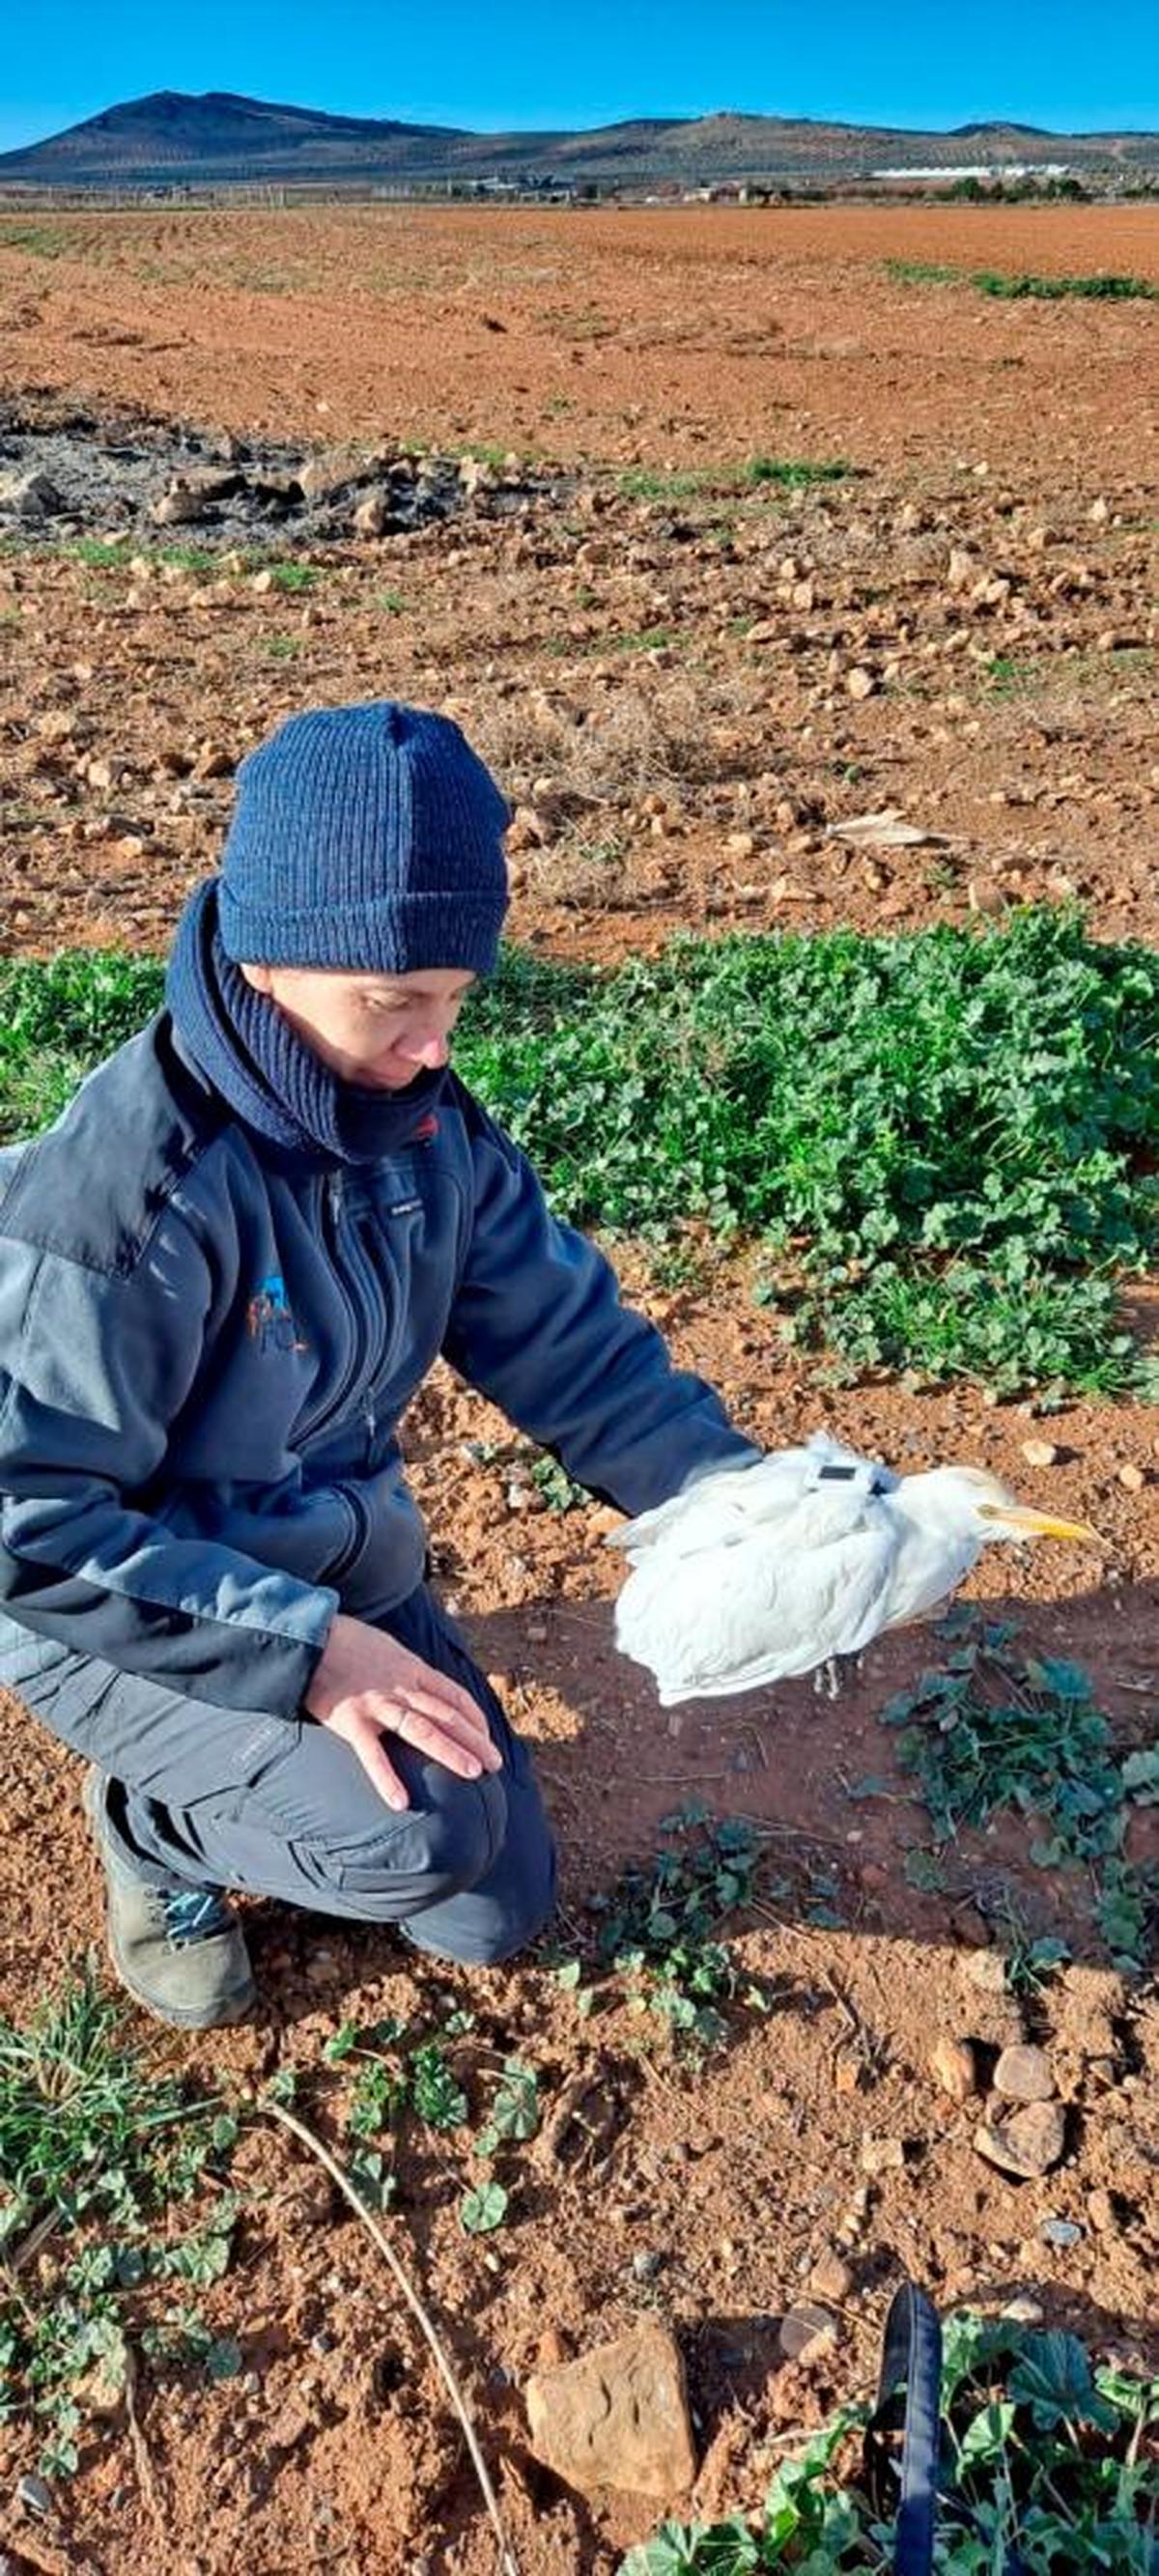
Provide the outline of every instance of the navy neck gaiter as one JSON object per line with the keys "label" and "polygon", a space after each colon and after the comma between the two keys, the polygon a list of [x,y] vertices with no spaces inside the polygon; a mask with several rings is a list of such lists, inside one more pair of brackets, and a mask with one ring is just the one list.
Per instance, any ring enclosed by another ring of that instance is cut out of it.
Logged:
{"label": "navy neck gaiter", "polygon": [[437,1102],[446,1081],[446,1068],[420,1074],[400,1093],[345,1082],[301,1040],[273,1001],[255,990],[222,946],[217,921],[217,881],[212,878],[194,892],[179,921],[167,969],[166,1000],[181,1047],[247,1125],[283,1148],[323,1154],[337,1163],[353,1164],[383,1159],[412,1139]]}

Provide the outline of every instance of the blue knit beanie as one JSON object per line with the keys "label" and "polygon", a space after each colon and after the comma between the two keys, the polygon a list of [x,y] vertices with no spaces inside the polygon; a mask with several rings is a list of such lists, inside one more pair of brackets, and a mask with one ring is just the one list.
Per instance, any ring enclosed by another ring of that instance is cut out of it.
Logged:
{"label": "blue knit beanie", "polygon": [[236,962],[398,974],[437,966],[492,972],[508,898],[502,839],[511,813],[489,772],[450,718],[386,700],[307,712],[290,718],[241,762],[237,774],[237,803],[220,862],[219,923],[225,953]]}

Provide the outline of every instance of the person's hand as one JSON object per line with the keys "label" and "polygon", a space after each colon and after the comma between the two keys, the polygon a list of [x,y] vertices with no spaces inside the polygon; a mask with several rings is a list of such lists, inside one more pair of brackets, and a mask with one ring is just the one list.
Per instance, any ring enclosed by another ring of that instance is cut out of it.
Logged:
{"label": "person's hand", "polygon": [[311,1716],[350,1746],[378,1794],[397,1812],[409,1806],[407,1789],[384,1749],[384,1733],[392,1733],[465,1780],[501,1768],[501,1754],[490,1738],[485,1717],[468,1692],[376,1627],[349,1615],[337,1614],[303,1704]]}

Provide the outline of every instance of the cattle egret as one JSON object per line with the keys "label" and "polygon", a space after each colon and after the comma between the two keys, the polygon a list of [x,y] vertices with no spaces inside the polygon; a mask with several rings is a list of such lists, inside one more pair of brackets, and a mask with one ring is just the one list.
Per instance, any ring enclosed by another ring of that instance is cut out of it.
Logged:
{"label": "cattle egret", "polygon": [[1019,1504],[991,1474],[970,1467],[950,1466],[901,1477],[817,1432],[806,1446],[772,1454],[750,1467],[717,1474],[612,1532],[607,1542],[627,1554],[631,1570],[616,1603],[615,1630],[619,1650],[653,1671],[664,1707],[691,1698],[721,1696],[817,1671],[843,1656],[855,1656],[881,1632],[932,1616],[970,1573],[987,1541],[1044,1536],[1098,1544],[1095,1530]]}

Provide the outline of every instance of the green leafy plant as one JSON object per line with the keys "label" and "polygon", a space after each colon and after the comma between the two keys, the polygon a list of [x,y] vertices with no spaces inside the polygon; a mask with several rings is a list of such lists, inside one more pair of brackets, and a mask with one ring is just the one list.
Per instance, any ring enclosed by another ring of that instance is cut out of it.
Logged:
{"label": "green leafy plant", "polygon": [[545,1500],[550,1510],[562,1514],[587,1505],[592,1499],[590,1492],[569,1475],[560,1462],[545,1454],[537,1459],[531,1467],[531,1481]]}
{"label": "green leafy plant", "polygon": [[476,2153],[489,2157],[505,2142],[525,2143],[537,2133],[541,2118],[537,2073],[516,2057],[512,2056],[504,2060],[502,2077],[496,2091],[489,2120],[476,2139]]}
{"label": "green leafy plant", "polygon": [[316,587],[321,577],[320,568],[295,559],[271,561],[261,567],[270,572],[273,587],[280,592],[291,594],[300,594]]}
{"label": "green leafy plant", "polygon": [[443,2046],[437,2039],[420,2044],[412,2053],[410,2060],[410,2093],[416,2112],[428,2127],[437,2130],[449,2130],[461,2126],[468,2117],[467,2097],[448,2064]]}
{"label": "green leafy plant", "polygon": [[[962,2314],[946,2321],[942,2389],[944,2439],[940,2468],[936,2576],[997,2576],[1017,2564],[1022,2576],[1060,2576],[1078,2569],[1108,2576],[1153,2576],[1159,2539],[1156,2434],[1159,2430],[1159,2383],[1112,2369],[1095,2369],[1077,2337]],[[620,2576],[761,2576],[761,2571],[795,2570],[798,2576],[887,2576],[894,2564],[895,2527],[861,2483],[854,2437],[867,2421],[867,2407],[843,2407],[773,2478],[761,2522],[755,2527],[739,2516],[712,2525],[667,2523],[621,2562]]]}
{"label": "green leafy plant", "polygon": [[[1014,1650],[1014,1625],[981,1621],[971,1610],[959,1610],[941,1625],[947,1657],[880,1711],[883,1724],[902,1728],[899,1762],[912,1777],[933,1819],[936,1841],[944,1846],[966,1828],[979,1829],[1000,1809],[1012,1809],[1033,1820],[1039,1829],[1029,1857],[1042,1867],[1089,1865],[1097,1870],[1099,1924],[1118,1964],[1138,1970],[1145,1958],[1149,1920],[1159,1886],[1121,1856],[1127,1814],[1125,1768],[1116,1761],[1110,1724],[1095,1702],[1092,1684],[1084,1669],[1064,1659],[1026,1655]],[[1132,1775],[1147,1787],[1151,1770],[1145,1761]],[[1040,1970],[1050,1955],[1038,1952]]]}
{"label": "green leafy plant", "polygon": [[1092,300],[1154,300],[1159,298],[1159,286],[1138,276],[1100,273],[1092,275],[1047,277],[1030,274],[1011,274],[989,271],[971,273],[970,282],[980,293],[1003,300],[1058,300],[1068,298]]}
{"label": "green leafy plant", "polygon": [[941,264],[903,258],[887,258],[883,264],[886,273],[897,282],[905,284],[952,284],[960,282],[961,272]]}
{"label": "green leafy plant", "polygon": [[617,475],[617,489],[625,498],[662,501],[677,501],[689,499],[710,488],[721,479],[729,480],[732,469],[708,467],[664,470],[632,466]]}
{"label": "green leafy plant", "polygon": [[858,469],[845,459],[824,460],[788,459],[757,455],[747,460],[744,470],[745,481],[756,486],[773,485],[784,490],[798,490],[842,480],[855,475]]}
{"label": "green leafy plant", "polygon": [[896,258],[884,261],[886,272],[902,284],[968,284],[987,297],[1003,300],[1153,300],[1159,295],[1159,286],[1137,275],[1115,273],[1051,276],[986,270],[967,272],[932,263]]}
{"label": "green leafy plant", "polygon": [[[1159,1382],[1119,1317],[1120,1286],[1151,1263],[1159,1233],[1159,957],[1141,946],[1090,941],[1074,913],[1041,911],[1016,914],[1008,924],[873,937],[854,933],[674,942],[662,955],[601,972],[507,951],[492,986],[468,998],[455,1054],[465,1078],[535,1159],[560,1215],[678,1249],[689,1228],[759,1246],[755,1291],[781,1337],[825,1352],[845,1375],[917,1366],[933,1377],[975,1376],[1003,1396],[1041,1385],[1152,1393]],[[87,1068],[157,1007],[163,982],[156,962],[67,953],[54,961],[0,961],[0,1133],[20,1134],[56,1112]]]}
{"label": "green leafy plant", "polygon": [[629,1867],[606,1898],[590,1901],[600,1916],[596,1950],[601,1961],[628,1979],[640,2008],[664,2021],[680,2044],[696,2053],[720,2045],[728,2031],[721,2005],[734,1996],[738,1983],[730,1952],[715,1935],[751,1895],[759,1848],[759,1833],[744,1820],[711,1820],[703,1807],[691,1803],[663,1822],[662,1830],[671,1837],[646,1867]]}
{"label": "green leafy plant", "polygon": [[764,1234],[769,1264],[757,1286],[789,1339],[832,1349],[846,1371],[920,1365],[933,1375],[975,1374],[1003,1394],[1054,1380],[1107,1391],[1150,1379],[1117,1315],[1117,1279],[1149,1261],[1156,1234],[1156,1188],[1141,1163],[1159,1129],[1159,963],[1139,951],[1095,947],[1070,915],[1027,913],[999,931],[676,942],[662,956],[582,981],[566,969],[559,984],[513,960],[510,979],[466,1014],[459,1050],[464,1070],[535,1156],[563,1215],[650,1235],[696,1218],[719,1234]]}
{"label": "green leafy plant", "polygon": [[460,2204],[460,2222],[465,2232],[477,2235],[491,2232],[503,2224],[507,2212],[509,2196],[505,2188],[496,2182],[489,2182],[472,2189],[465,2194]]}
{"label": "green leafy plant", "polygon": [[39,257],[54,259],[80,247],[84,237],[74,235],[59,224],[41,223],[36,224],[5,221],[0,224],[0,249],[20,249]]}
{"label": "green leafy plant", "polygon": [[656,626],[649,629],[621,634],[611,639],[611,646],[615,651],[627,654],[640,653],[664,649],[671,646],[676,641],[672,629],[662,626]]}
{"label": "green leafy plant", "polygon": [[[153,2074],[121,2040],[119,2013],[99,1988],[91,1961],[21,2027],[0,2021],[0,2331],[1,2415],[31,2417],[42,2432],[41,2464],[49,2475],[69,2475],[78,2464],[82,2417],[77,2390],[97,2370],[107,2384],[121,2384],[127,2371],[128,2301],[148,2283],[169,2279],[209,2287],[227,2270],[239,2205],[235,2194],[220,2189],[203,2224],[173,2236],[165,2216],[172,2203],[192,2198],[209,2170],[218,2179],[237,2127],[217,2104],[191,2101],[175,2077]],[[24,2267],[23,2248],[40,2247],[35,2273]]]}

